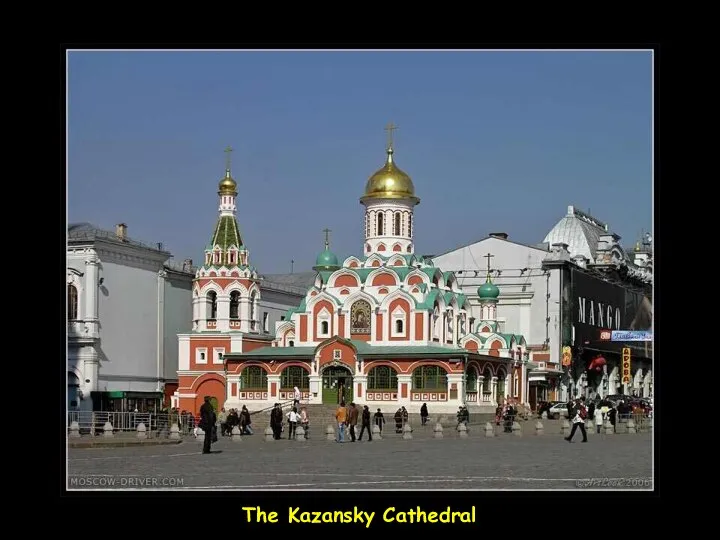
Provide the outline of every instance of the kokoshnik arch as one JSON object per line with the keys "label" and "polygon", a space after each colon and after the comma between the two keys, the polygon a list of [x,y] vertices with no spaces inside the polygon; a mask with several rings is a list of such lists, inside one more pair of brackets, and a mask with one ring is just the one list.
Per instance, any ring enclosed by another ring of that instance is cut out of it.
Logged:
{"label": "kokoshnik arch", "polygon": [[205,395],[210,395],[227,408],[245,405],[255,410],[271,406],[275,402],[292,399],[294,387],[300,388],[304,403],[336,403],[342,399],[390,411],[402,406],[415,413],[424,402],[436,413],[452,413],[463,404],[476,411],[490,411],[507,396],[526,402],[527,351],[524,336],[498,332],[497,309],[499,290],[490,277],[490,254],[486,283],[478,289],[481,316],[470,329],[470,303],[460,291],[454,274],[435,267],[430,259],[415,255],[414,211],[419,202],[411,177],[399,168],[394,158],[393,133],[396,127],[389,124],[385,164],[368,179],[360,201],[364,208],[364,242],[361,256],[349,256],[341,262],[330,248],[329,230],[325,230],[325,248],[316,258],[316,279],[299,306],[288,311],[269,339],[257,333],[257,302],[261,294],[261,284],[242,241],[236,219],[237,184],[231,177],[229,163],[219,186],[220,214],[211,243],[206,247],[204,265],[198,271],[193,290],[194,321],[192,334],[180,336],[180,387],[176,395],[176,406],[196,413]]}

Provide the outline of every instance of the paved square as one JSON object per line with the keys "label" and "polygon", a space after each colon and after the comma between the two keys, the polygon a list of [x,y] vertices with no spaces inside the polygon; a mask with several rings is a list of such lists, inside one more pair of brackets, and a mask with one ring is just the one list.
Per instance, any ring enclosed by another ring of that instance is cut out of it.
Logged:
{"label": "paved square", "polygon": [[550,433],[540,436],[530,434],[517,437],[506,434],[486,439],[478,429],[465,440],[450,432],[442,439],[433,439],[431,429],[417,428],[412,440],[402,440],[399,435],[389,434],[382,441],[347,443],[342,444],[317,438],[302,442],[284,440],[265,442],[262,434],[246,437],[238,444],[225,437],[213,446],[213,454],[201,455],[201,442],[189,440],[177,445],[117,448],[68,449],[69,489],[144,489],[339,490],[348,490],[579,489],[652,489],[652,437],[648,433],[629,435],[590,435],[588,444],[580,443],[579,432],[572,443],[567,443],[559,433]]}

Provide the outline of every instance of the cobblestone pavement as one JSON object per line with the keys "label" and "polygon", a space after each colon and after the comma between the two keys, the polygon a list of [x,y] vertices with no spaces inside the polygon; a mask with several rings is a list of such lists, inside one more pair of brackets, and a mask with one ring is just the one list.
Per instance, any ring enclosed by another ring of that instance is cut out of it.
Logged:
{"label": "cobblestone pavement", "polygon": [[213,454],[202,455],[200,441],[188,440],[178,445],[122,448],[68,449],[68,489],[186,489],[299,490],[337,490],[520,489],[525,490],[562,489],[652,489],[652,436],[646,433],[630,435],[590,435],[588,443],[583,444],[578,432],[572,443],[566,442],[560,433],[551,428],[542,436],[531,434],[527,423],[526,434],[520,437],[506,434],[487,439],[480,430],[474,429],[467,439],[459,439],[456,433],[446,430],[446,438],[433,439],[431,428],[416,428],[413,440],[403,440],[392,432],[380,441],[341,444],[316,438],[301,442],[284,440],[265,442],[262,435],[244,436],[242,442],[235,443],[225,436],[213,446]]}

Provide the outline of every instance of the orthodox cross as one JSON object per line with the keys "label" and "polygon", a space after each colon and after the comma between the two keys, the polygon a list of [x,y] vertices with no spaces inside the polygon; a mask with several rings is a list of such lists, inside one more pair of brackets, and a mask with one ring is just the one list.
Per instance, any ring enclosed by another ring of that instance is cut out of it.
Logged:
{"label": "orthodox cross", "polygon": [[323,231],[325,234],[325,248],[328,249],[329,247],[329,235],[331,231],[330,229],[326,228],[327,229],[323,229]]}
{"label": "orthodox cross", "polygon": [[487,255],[483,256],[483,257],[487,259],[487,274],[489,277],[490,273],[490,259],[495,256],[489,253]]}
{"label": "orthodox cross", "polygon": [[234,150],[229,146],[228,145],[224,151],[226,154],[226,170],[230,172],[231,166],[231,152]]}
{"label": "orthodox cross", "polygon": [[388,132],[388,148],[392,148],[393,146],[393,131],[398,129],[400,129],[391,122],[383,129]]}

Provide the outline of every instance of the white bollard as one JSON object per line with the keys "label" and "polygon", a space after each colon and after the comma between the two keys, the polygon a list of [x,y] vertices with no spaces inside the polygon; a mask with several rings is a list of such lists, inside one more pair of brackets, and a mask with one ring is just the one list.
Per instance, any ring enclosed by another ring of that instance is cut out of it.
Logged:
{"label": "white bollard", "polygon": [[272,428],[268,426],[264,431],[265,441],[267,442],[271,442],[275,440],[274,435],[273,429]]}
{"label": "white bollard", "polygon": [[444,437],[443,432],[443,428],[440,422],[439,422],[435,424],[434,429],[434,438],[442,438]]}
{"label": "white bollard", "polygon": [[113,427],[111,423],[109,422],[104,423],[103,432],[104,437],[108,438],[112,438],[114,436],[113,431]]}
{"label": "white bollard", "polygon": [[636,434],[637,432],[635,423],[633,419],[632,418],[628,420],[627,425],[627,433],[630,434]]}
{"label": "white bollard", "polygon": [[512,434],[516,436],[522,436],[522,432],[521,425],[517,422],[513,422],[512,427]]}
{"label": "white bollard", "polygon": [[147,431],[146,427],[144,423],[140,423],[137,427],[137,438],[140,439],[146,439],[147,437]]}
{"label": "white bollard", "polygon": [[195,440],[198,442],[204,443],[204,440],[205,432],[202,428],[198,426],[195,430],[195,436],[196,434]]}
{"label": "white bollard", "polygon": [[336,439],[336,435],[335,430],[332,425],[328,425],[325,430],[326,434],[326,440],[331,441],[335,441]]}
{"label": "white bollard", "polygon": [[608,435],[612,435],[614,434],[614,430],[613,426],[609,420],[606,420],[605,425],[605,434]]}
{"label": "white bollard", "polygon": [[406,424],[403,429],[403,434],[402,438],[405,440],[409,440],[413,438],[412,433],[412,429],[410,425]]}
{"label": "white bollard", "polygon": [[176,440],[180,439],[180,431],[179,427],[177,423],[173,423],[170,430],[169,439]]}
{"label": "white bollard", "polygon": [[494,437],[495,435],[495,431],[494,427],[491,422],[487,422],[485,426],[485,437]]}
{"label": "white bollard", "polygon": [[457,430],[460,438],[467,438],[468,436],[467,427],[464,423],[460,423],[457,427]]}
{"label": "white bollard", "polygon": [[587,433],[590,434],[595,432],[595,425],[592,419],[588,419],[585,424],[586,430]]}
{"label": "white bollard", "polygon": [[372,430],[372,434],[373,440],[377,439],[378,440],[382,440],[382,437],[380,429],[378,425],[374,424],[371,429]]}
{"label": "white bollard", "polygon": [[81,437],[79,429],[79,423],[76,421],[72,421],[69,428],[69,437],[72,438],[79,438]]}
{"label": "white bollard", "polygon": [[541,417],[543,420],[547,420],[548,419],[548,415],[547,411],[544,411],[541,416]]}
{"label": "white bollard", "polygon": [[236,425],[237,426],[234,426],[231,432],[231,441],[237,443],[242,442],[242,437],[240,428]]}
{"label": "white bollard", "polygon": [[542,423],[538,420],[535,425],[535,434],[539,436],[544,434],[544,427]]}
{"label": "white bollard", "polygon": [[295,430],[295,440],[304,442],[306,440],[305,437],[305,431],[303,426],[299,425],[298,425]]}

